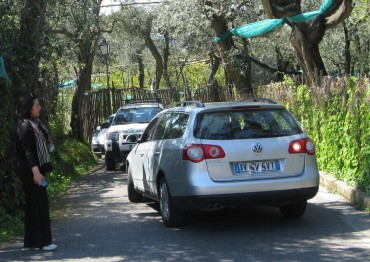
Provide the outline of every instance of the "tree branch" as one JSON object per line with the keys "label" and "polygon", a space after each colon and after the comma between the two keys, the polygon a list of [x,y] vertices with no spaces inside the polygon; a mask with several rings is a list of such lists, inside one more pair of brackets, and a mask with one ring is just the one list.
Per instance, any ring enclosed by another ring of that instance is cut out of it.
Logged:
{"label": "tree branch", "polygon": [[156,2],[138,2],[128,3],[114,4],[106,5],[102,5],[101,8],[113,7],[128,6],[133,5],[137,5],[154,4],[162,4],[162,3],[164,4],[168,2],[169,1],[158,1]]}
{"label": "tree branch", "polygon": [[66,36],[71,40],[76,43],[80,42],[79,41],[76,37],[76,35],[69,31],[65,28],[62,28],[58,29],[49,29],[49,32],[55,34],[62,34]]}
{"label": "tree branch", "polygon": [[342,22],[347,18],[349,17],[351,13],[353,8],[352,5],[352,0],[342,0],[342,1],[339,7],[336,11],[336,12],[326,18],[325,27],[326,30],[330,29],[336,26]]}
{"label": "tree branch", "polygon": [[108,29],[100,29],[101,32],[110,33],[112,33],[113,30],[115,25],[117,22],[115,19],[112,23],[111,28],[111,29],[106,30]]}

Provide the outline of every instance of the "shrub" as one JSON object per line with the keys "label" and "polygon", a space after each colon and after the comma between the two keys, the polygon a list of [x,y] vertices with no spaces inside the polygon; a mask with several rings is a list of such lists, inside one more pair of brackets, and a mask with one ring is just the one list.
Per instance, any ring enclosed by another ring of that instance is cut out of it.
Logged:
{"label": "shrub", "polygon": [[323,84],[319,87],[309,87],[305,85],[295,85],[293,79],[287,77],[284,82],[276,83],[259,88],[259,96],[271,98],[285,105],[293,113],[304,129],[316,142],[318,162],[320,170],[333,174],[337,178],[345,182],[362,190],[370,190],[370,135],[370,87],[368,78],[356,78],[354,77],[335,79],[329,77],[322,80]]}

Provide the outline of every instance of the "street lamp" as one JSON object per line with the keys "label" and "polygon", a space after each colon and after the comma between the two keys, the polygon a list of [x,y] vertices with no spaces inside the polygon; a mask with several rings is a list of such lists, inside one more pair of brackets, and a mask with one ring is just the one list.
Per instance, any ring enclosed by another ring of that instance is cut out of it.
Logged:
{"label": "street lamp", "polygon": [[99,45],[102,55],[104,55],[106,58],[106,72],[107,80],[108,98],[108,114],[109,116],[112,112],[111,111],[111,99],[110,92],[109,73],[109,60],[110,46],[108,41],[104,38],[103,39]]}
{"label": "street lamp", "polygon": [[259,8],[259,15],[262,15],[264,12],[264,6],[261,4],[260,3],[258,10]]}

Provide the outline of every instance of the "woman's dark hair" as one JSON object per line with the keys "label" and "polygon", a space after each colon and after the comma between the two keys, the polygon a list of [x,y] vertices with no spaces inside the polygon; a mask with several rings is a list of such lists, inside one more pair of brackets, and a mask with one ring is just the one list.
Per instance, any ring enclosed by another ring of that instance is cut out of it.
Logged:
{"label": "woman's dark hair", "polygon": [[33,106],[35,99],[38,99],[37,96],[31,94],[29,95],[21,96],[19,99],[17,106],[16,113],[19,118],[31,119],[31,110]]}

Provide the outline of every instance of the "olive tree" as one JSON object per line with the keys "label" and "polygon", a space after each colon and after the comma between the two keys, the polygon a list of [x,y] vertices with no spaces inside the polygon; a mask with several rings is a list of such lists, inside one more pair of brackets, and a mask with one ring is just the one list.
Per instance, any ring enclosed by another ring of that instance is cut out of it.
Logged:
{"label": "olive tree", "polygon": [[103,31],[100,27],[100,7],[102,0],[80,0],[76,1],[64,0],[61,0],[50,3],[50,12],[54,13],[50,17],[49,28],[51,33],[62,35],[67,38],[76,55],[77,66],[75,70],[77,81],[77,87],[74,95],[72,104],[71,125],[73,136],[82,141],[84,140],[83,119],[82,110],[84,103],[84,94],[91,90],[91,77],[93,69],[93,65],[95,54],[99,44],[102,32]]}
{"label": "olive tree", "polygon": [[144,7],[132,5],[126,6],[122,5],[121,11],[113,15],[114,19],[117,23],[117,30],[124,30],[126,33],[137,45],[130,48],[130,52],[135,55],[135,59],[139,65],[140,82],[143,83],[143,74],[142,55],[143,49],[140,42],[144,43],[147,48],[150,52],[155,61],[156,66],[155,75],[155,79],[153,82],[154,89],[158,89],[164,72],[164,61],[163,55],[158,46],[158,38],[164,38],[164,33],[160,32],[153,24],[156,20],[153,10]]}
{"label": "olive tree", "polygon": [[[245,39],[239,39],[235,40],[230,37],[229,38],[217,44],[218,49],[225,72],[226,78],[230,80],[235,86],[237,92],[240,97],[253,96],[253,91],[251,77],[251,60],[248,54],[249,54],[250,42]],[[237,18],[243,17],[244,21],[250,22],[257,14],[257,8],[256,1],[235,1],[223,0],[213,1],[203,0],[199,2],[198,7],[208,20],[211,28],[215,36],[219,36],[229,30],[231,25],[235,23]]]}
{"label": "olive tree", "polygon": [[[333,0],[331,6],[322,14],[310,21],[306,22],[293,22],[288,20],[290,19],[285,20],[291,28],[290,42],[300,66],[308,83],[311,84],[320,84],[321,75],[328,75],[320,52],[319,45],[325,35],[326,31],[335,27],[350,16],[352,9],[352,0]],[[271,18],[287,18],[302,13],[302,0],[262,0],[265,12]]]}

